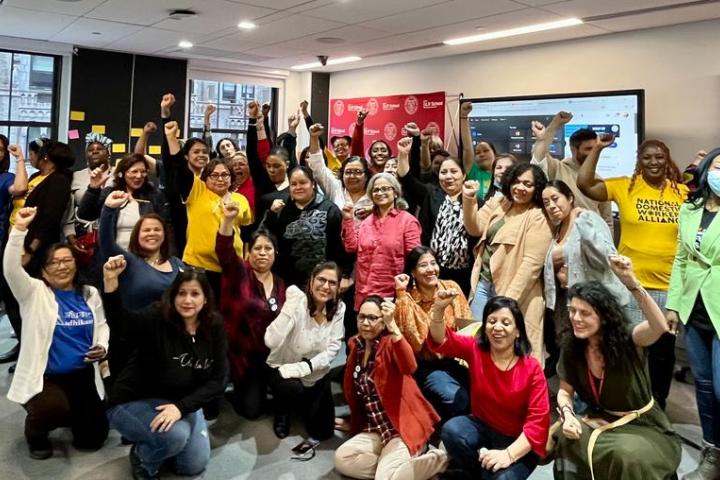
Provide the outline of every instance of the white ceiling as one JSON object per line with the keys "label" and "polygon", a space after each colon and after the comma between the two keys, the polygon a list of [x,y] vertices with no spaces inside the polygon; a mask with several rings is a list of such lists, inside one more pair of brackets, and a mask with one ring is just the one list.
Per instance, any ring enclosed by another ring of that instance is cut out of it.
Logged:
{"label": "white ceiling", "polygon": [[[286,69],[293,65],[315,61],[317,55],[327,55],[331,58],[353,55],[364,57],[361,62],[318,69],[324,71],[337,71],[395,62],[549,42],[716,18],[720,18],[720,1],[646,0],[570,0],[566,1],[550,0],[5,0],[0,7],[1,35],[74,44],[78,46],[166,56],[233,62],[271,69]],[[439,45],[445,39],[580,16],[587,22],[577,27],[455,47]],[[168,12],[174,9],[193,9],[197,16],[181,20],[169,19]],[[236,24],[243,20],[253,20],[259,27],[248,32],[238,29]],[[181,50],[176,46],[180,40],[188,40],[196,44],[192,50]],[[337,37],[343,42],[330,44],[318,42],[320,37]]]}

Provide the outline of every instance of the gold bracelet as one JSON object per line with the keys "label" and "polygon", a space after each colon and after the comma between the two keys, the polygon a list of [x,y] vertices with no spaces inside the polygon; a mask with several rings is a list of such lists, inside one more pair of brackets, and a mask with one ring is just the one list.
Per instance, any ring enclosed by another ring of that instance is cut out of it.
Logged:
{"label": "gold bracelet", "polygon": [[516,458],[510,453],[509,447],[505,449],[505,450],[512,463],[514,463],[516,462]]}

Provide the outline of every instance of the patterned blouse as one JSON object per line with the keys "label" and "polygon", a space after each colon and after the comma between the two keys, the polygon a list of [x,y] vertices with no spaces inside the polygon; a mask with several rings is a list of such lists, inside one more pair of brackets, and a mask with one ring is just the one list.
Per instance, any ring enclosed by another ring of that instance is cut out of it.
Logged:
{"label": "patterned blouse", "polygon": [[368,423],[365,432],[374,433],[378,434],[381,438],[383,445],[385,445],[392,439],[400,435],[392,424],[381,402],[372,377],[375,364],[375,357],[380,339],[379,337],[373,340],[371,344],[371,350],[367,364],[363,367],[362,362],[365,355],[365,342],[360,337],[356,337],[357,347],[357,362],[354,367],[353,376],[353,381],[357,396],[360,398],[364,407]]}
{"label": "patterned blouse", "polygon": [[470,252],[468,244],[468,235],[464,227],[462,205],[461,198],[453,200],[447,195],[438,212],[436,224],[431,237],[430,247],[435,251],[439,265],[444,268],[456,270],[470,268]]}

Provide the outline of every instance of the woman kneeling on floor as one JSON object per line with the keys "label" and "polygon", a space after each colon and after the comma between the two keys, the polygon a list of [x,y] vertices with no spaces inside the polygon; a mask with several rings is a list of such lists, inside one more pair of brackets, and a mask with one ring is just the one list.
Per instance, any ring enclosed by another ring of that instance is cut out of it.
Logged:
{"label": "woman kneeling on floor", "polygon": [[523,480],[528,478],[545,452],[549,428],[549,400],[546,381],[540,363],[530,355],[530,345],[525,329],[524,319],[517,302],[509,297],[493,297],[487,303],[483,312],[483,322],[476,337],[462,336],[447,328],[443,316],[445,308],[459,292],[452,290],[442,290],[437,293],[427,344],[433,351],[446,355],[458,357],[467,361],[470,375],[471,415],[452,418],[442,427],[441,438],[451,460],[450,469],[444,478],[477,478],[497,480]]}
{"label": "woman kneeling on floor", "polygon": [[356,435],[339,447],[335,454],[335,469],[346,476],[361,479],[411,478],[417,480],[429,479],[445,468],[447,458],[443,450],[433,449],[421,454],[433,432],[433,426],[441,419],[430,404],[422,395],[412,375],[417,366],[413,351],[394,322],[394,304],[372,294],[361,303],[357,319],[359,334],[349,341],[350,351],[345,372],[344,391],[350,408],[352,430]]}
{"label": "woman kneeling on floor", "polygon": [[117,377],[109,396],[110,409],[107,414],[111,427],[120,432],[123,437],[134,443],[129,455],[134,479],[158,478],[158,472],[163,462],[169,459],[174,470],[179,475],[197,475],[205,469],[210,459],[210,441],[202,406],[220,397],[224,391],[228,369],[224,325],[214,306],[212,290],[204,274],[193,269],[179,273],[164,295],[162,300],[137,313],[124,310],[118,290],[118,277],[126,267],[126,260],[121,256],[110,257],[104,266],[104,302],[111,328],[134,342],[137,348],[133,356]]}
{"label": "woman kneeling on floor", "polygon": [[56,245],[49,248],[41,271],[42,280],[30,277],[21,264],[23,245],[29,226],[36,216],[37,210],[34,206],[18,210],[5,250],[3,267],[8,285],[17,299],[20,306],[23,333],[17,366],[8,395],[9,400],[22,404],[27,412],[25,423],[25,435],[32,459],[48,459],[53,452],[48,436],[50,431],[62,426],[71,427],[73,435],[73,444],[76,448],[94,450],[101,448],[108,434],[108,424],[104,414],[104,391],[96,362],[105,357],[109,338],[109,332],[100,296],[94,287],[77,285],[77,265],[71,249],[65,245]]}

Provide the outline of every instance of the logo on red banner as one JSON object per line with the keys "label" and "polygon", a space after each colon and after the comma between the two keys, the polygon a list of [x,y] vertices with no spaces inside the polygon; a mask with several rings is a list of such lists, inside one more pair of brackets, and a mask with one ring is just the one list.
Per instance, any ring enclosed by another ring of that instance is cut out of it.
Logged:
{"label": "logo on red banner", "polygon": [[443,101],[433,101],[425,99],[424,101],[423,99],[423,108],[427,110],[428,109],[433,109],[443,107],[444,103]]}
{"label": "logo on red banner", "polygon": [[391,122],[389,122],[385,124],[384,131],[384,135],[386,140],[389,141],[393,141],[396,137],[398,132],[395,123]]}
{"label": "logo on red banner", "polygon": [[405,100],[404,104],[404,108],[406,112],[408,115],[412,115],[416,113],[418,109],[418,101],[417,97],[413,96],[408,96]]}
{"label": "logo on red banner", "polygon": [[377,114],[379,107],[379,106],[378,102],[376,98],[371,98],[368,102],[366,108],[368,112],[368,115],[373,116]]}
{"label": "logo on red banner", "polygon": [[339,117],[343,115],[345,108],[344,102],[341,100],[337,100],[334,104],[333,109],[335,116]]}

